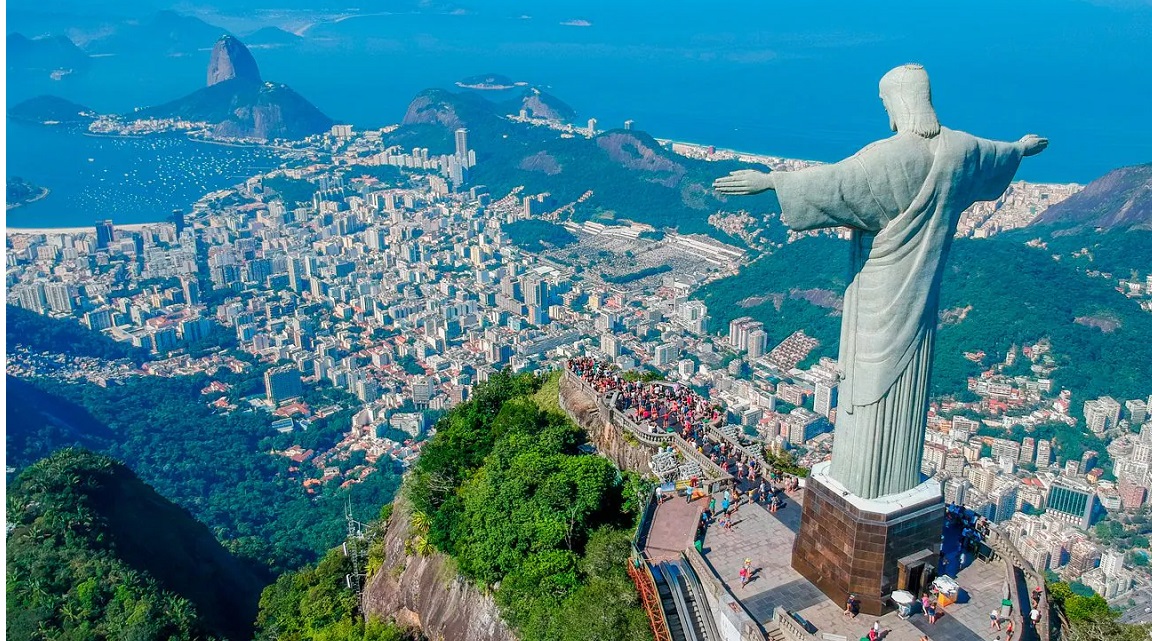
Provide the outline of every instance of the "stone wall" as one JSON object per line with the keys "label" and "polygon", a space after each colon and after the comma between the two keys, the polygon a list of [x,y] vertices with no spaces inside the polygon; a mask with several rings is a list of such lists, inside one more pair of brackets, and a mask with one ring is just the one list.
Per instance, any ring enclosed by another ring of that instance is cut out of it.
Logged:
{"label": "stone wall", "polygon": [[621,430],[613,425],[606,415],[606,411],[595,394],[575,376],[566,370],[560,381],[560,405],[574,422],[587,432],[591,443],[619,468],[647,475],[652,474],[649,464],[654,448],[630,438]]}
{"label": "stone wall", "polygon": [[439,553],[422,556],[405,554],[405,542],[409,536],[410,507],[398,497],[385,534],[386,557],[382,567],[368,580],[363,597],[363,607],[366,615],[395,620],[402,624],[418,627],[432,641],[515,641],[515,636],[501,617],[497,606],[490,596],[482,593],[457,573],[450,558]]}

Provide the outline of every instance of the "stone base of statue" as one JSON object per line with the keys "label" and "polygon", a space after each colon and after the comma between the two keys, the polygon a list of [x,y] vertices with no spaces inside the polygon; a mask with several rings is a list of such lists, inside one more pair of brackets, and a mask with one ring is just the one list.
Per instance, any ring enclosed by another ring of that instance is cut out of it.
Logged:
{"label": "stone base of statue", "polygon": [[800,529],[795,539],[792,555],[792,567],[836,603],[843,605],[850,593],[859,599],[861,612],[871,615],[880,615],[895,608],[889,599],[892,592],[912,585],[903,586],[911,572],[917,580],[934,571],[933,566],[907,567],[910,558],[935,561],[939,552],[945,516],[945,508],[941,484],[932,478],[909,491],[872,499],[864,499],[852,494],[837,481],[827,475],[830,464],[826,462],[814,466],[805,488]]}

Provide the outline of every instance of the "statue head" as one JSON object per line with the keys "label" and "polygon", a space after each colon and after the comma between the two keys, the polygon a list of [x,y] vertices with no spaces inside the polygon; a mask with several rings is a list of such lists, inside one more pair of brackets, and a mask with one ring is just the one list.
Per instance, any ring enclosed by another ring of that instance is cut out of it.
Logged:
{"label": "statue head", "polygon": [[891,129],[897,132],[909,132],[927,138],[936,136],[939,132],[940,126],[931,101],[931,94],[928,76],[922,65],[911,63],[894,68],[883,76],[879,83],[880,97],[889,116]]}

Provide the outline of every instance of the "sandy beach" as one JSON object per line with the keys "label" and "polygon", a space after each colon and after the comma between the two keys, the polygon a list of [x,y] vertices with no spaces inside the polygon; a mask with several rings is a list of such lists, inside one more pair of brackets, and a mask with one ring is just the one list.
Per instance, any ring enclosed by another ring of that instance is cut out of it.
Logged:
{"label": "sandy beach", "polygon": [[[25,234],[32,235],[75,234],[95,234],[95,226],[77,227],[39,228],[5,227],[5,235],[21,235]],[[152,227],[171,223],[155,222],[157,223],[125,224],[115,224],[114,228],[118,230],[127,231],[138,231],[148,227]]]}

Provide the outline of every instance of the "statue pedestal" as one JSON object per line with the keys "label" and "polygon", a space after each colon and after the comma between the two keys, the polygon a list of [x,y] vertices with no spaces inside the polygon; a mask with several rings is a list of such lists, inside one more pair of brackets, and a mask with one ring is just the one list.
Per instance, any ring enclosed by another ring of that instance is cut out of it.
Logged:
{"label": "statue pedestal", "polygon": [[837,481],[827,475],[830,462],[815,465],[806,483],[800,529],[795,539],[792,555],[792,567],[836,603],[843,605],[851,592],[857,595],[862,613],[876,616],[893,609],[888,597],[898,588],[899,570],[897,561],[914,555],[923,558],[925,552],[931,552],[933,561],[939,552],[945,514],[942,487],[938,481],[930,479],[909,491],[872,499],[864,499],[852,494]]}

